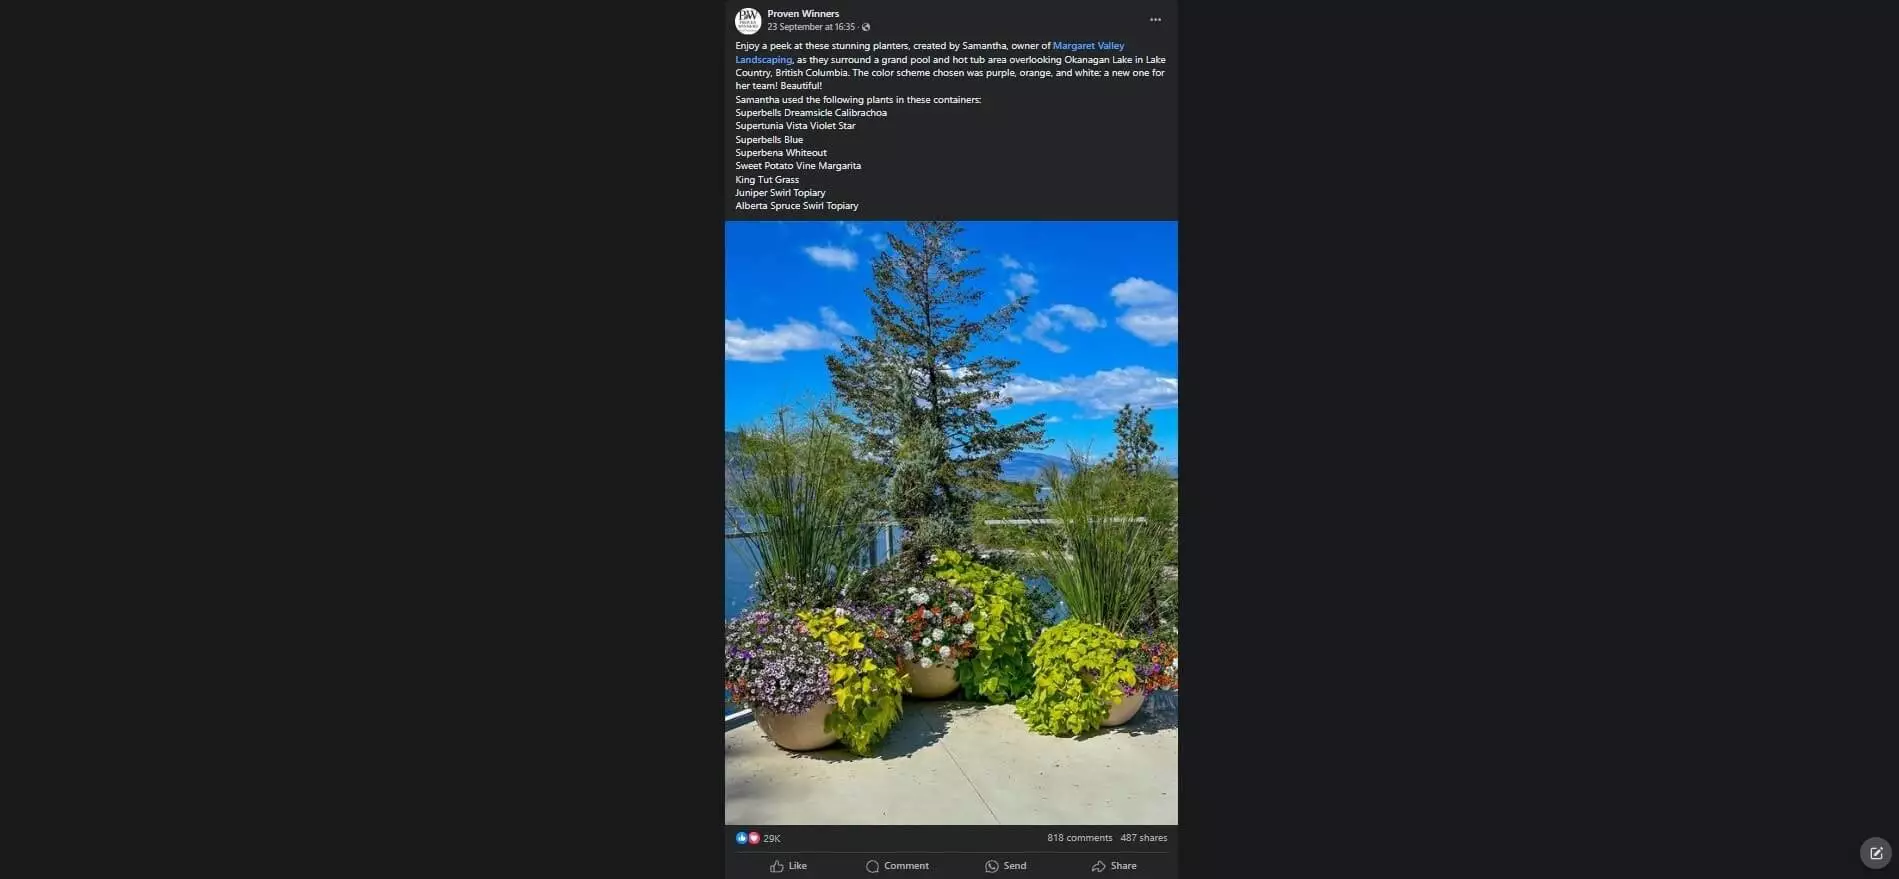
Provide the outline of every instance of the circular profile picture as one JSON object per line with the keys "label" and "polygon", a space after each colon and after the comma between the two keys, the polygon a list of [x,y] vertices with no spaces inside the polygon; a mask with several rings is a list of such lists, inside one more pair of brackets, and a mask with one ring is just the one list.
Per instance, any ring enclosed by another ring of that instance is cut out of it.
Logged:
{"label": "circular profile picture", "polygon": [[747,7],[740,10],[735,17],[735,25],[739,33],[749,36],[758,32],[762,26],[762,17],[756,9]]}

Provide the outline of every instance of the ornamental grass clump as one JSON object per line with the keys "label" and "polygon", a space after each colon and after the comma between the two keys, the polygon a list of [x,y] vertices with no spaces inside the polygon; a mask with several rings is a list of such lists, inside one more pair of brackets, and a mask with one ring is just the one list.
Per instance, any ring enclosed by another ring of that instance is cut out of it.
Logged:
{"label": "ornamental grass clump", "polygon": [[874,518],[879,505],[879,481],[875,465],[858,457],[850,438],[833,426],[822,407],[800,422],[783,410],[767,428],[741,430],[731,453],[727,493],[727,525],[756,567],[756,603],[779,609],[804,609],[831,606],[853,593],[868,562],[875,536],[864,524]]}
{"label": "ornamental grass clump", "polygon": [[1034,561],[1044,570],[1052,587],[1061,594],[1071,617],[1122,633],[1152,608],[1161,592],[1167,560],[1166,527],[1145,513],[1156,512],[1142,496],[1125,491],[1120,476],[1113,468],[1076,461],[1074,474],[1066,477],[1052,465],[1043,472],[1051,494],[1046,513],[1052,521],[1053,546],[1034,554]]}

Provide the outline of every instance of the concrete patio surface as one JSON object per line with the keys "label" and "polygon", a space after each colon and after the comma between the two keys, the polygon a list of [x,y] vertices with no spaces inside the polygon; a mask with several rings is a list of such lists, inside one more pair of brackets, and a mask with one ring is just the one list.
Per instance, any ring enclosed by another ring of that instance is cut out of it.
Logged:
{"label": "concrete patio surface", "polygon": [[906,700],[904,716],[871,756],[859,758],[838,746],[811,752],[788,752],[774,746],[752,722],[725,731],[725,820],[727,824],[1178,824],[1177,693],[1161,692],[1150,695],[1135,718],[1125,725],[1072,739],[1030,733],[1012,706],[963,701]]}

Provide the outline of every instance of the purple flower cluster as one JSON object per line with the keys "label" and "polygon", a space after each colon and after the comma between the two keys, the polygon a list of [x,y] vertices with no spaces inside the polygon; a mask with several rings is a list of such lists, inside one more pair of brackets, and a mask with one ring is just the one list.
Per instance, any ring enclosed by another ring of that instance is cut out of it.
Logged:
{"label": "purple flower cluster", "polygon": [[[1177,647],[1163,642],[1146,642],[1134,653],[1133,660],[1139,684],[1138,689],[1149,692],[1161,689],[1178,689]],[[1124,686],[1123,690],[1130,696],[1133,691]]]}
{"label": "purple flower cluster", "polygon": [[827,650],[822,643],[804,632],[795,616],[760,610],[743,615],[726,624],[725,683],[737,703],[779,714],[798,714],[832,697]]}

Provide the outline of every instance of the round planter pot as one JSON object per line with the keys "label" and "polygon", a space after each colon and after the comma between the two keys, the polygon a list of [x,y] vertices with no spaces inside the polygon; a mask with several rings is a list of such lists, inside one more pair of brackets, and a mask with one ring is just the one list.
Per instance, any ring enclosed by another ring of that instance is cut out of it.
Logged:
{"label": "round planter pot", "polygon": [[1133,695],[1124,697],[1112,707],[1103,723],[1103,727],[1112,727],[1124,724],[1133,718],[1139,711],[1145,699],[1145,692],[1137,690]]}
{"label": "round planter pot", "polygon": [[959,685],[954,668],[938,665],[926,668],[904,661],[902,665],[911,682],[911,695],[917,698],[928,699],[942,698],[956,691]]}
{"label": "round planter pot", "polygon": [[779,715],[760,709],[754,709],[755,721],[768,738],[781,748],[793,751],[806,751],[820,749],[836,743],[839,739],[838,735],[826,731],[823,725],[835,706],[827,702],[821,702],[806,711],[793,715]]}

